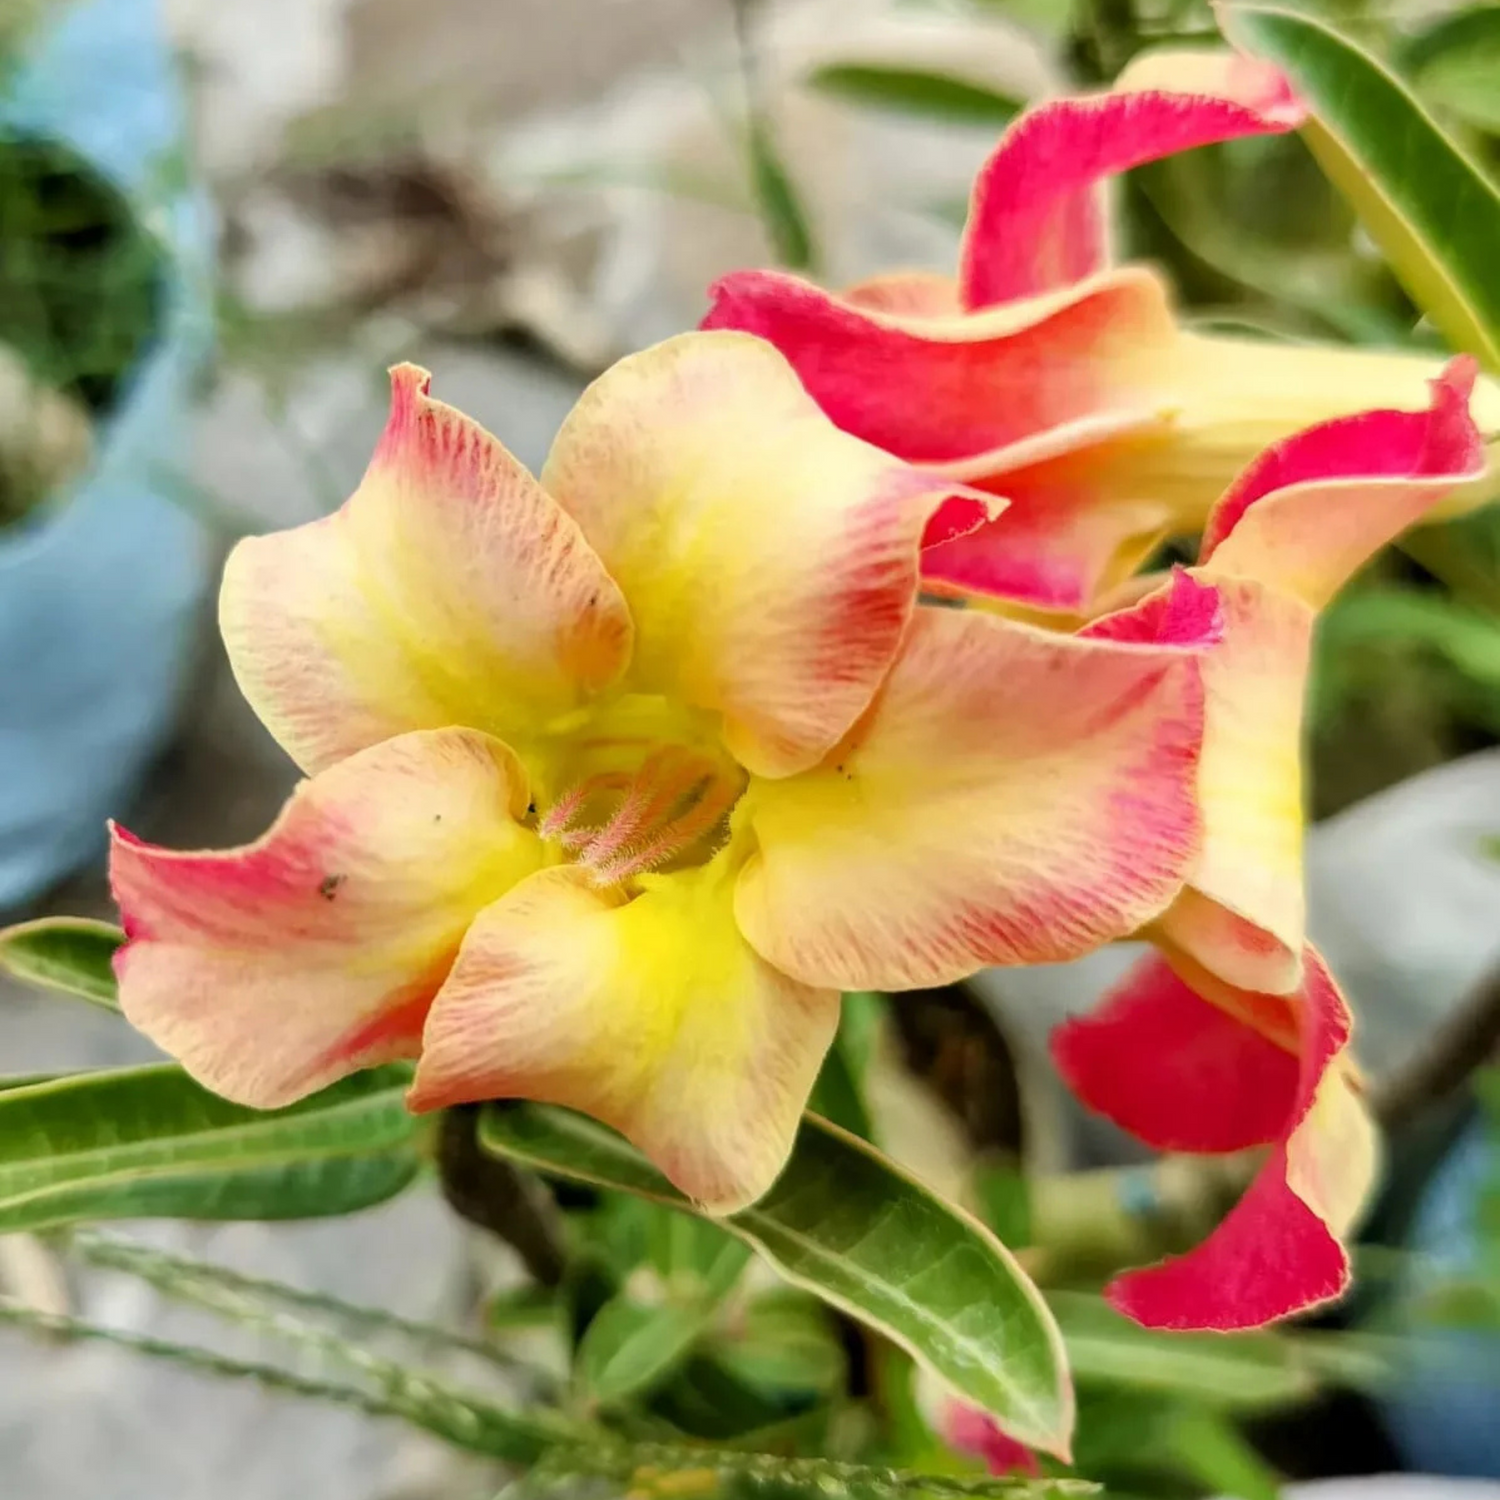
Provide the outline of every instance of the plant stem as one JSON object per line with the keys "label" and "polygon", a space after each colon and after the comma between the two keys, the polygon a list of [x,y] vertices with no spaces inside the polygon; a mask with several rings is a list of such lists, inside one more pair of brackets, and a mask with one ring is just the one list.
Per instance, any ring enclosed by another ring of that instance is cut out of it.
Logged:
{"label": "plant stem", "polygon": [[1427,1045],[1407,1065],[1373,1091],[1372,1108],[1379,1123],[1389,1132],[1408,1124],[1428,1108],[1465,1085],[1475,1070],[1485,1065],[1500,1046],[1500,965],[1487,972],[1451,1013]]}

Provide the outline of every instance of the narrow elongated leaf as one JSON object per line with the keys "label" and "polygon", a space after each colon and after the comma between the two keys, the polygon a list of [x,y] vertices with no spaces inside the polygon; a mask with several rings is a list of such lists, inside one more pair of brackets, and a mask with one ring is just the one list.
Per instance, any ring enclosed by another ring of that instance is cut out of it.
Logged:
{"label": "narrow elongated leaf", "polygon": [[287,1219],[342,1214],[389,1198],[408,1184],[419,1167],[419,1124],[403,1107],[408,1070],[398,1066],[372,1070],[281,1111],[259,1112],[228,1103],[202,1089],[173,1064],[64,1077],[0,1092],[0,1232],[43,1229],[79,1221],[156,1216],[201,1219]]}
{"label": "narrow elongated leaf", "polygon": [[996,1477],[985,1475],[918,1472],[815,1457],[786,1457],[774,1453],[650,1442],[614,1443],[601,1441],[555,1446],[517,1485],[520,1496],[578,1493],[578,1480],[592,1478],[612,1481],[609,1493],[659,1496],[690,1494],[708,1500],[891,1500],[1083,1500],[1098,1493],[1098,1485],[1071,1479]]}
{"label": "narrow elongated leaf", "polygon": [[1500,244],[1500,194],[1390,71],[1351,42],[1310,16],[1266,7],[1239,5],[1221,10],[1221,24],[1232,41],[1285,71],[1313,115],[1303,134],[1324,171],[1350,202],[1413,298],[1454,347],[1474,354],[1492,369],[1500,368],[1500,277],[1495,274],[1495,247]]}
{"label": "narrow elongated leaf", "polygon": [[670,1376],[680,1366],[706,1328],[713,1310],[712,1304],[683,1305],[679,1304],[643,1305],[621,1295],[605,1305],[590,1324],[579,1348],[575,1372],[583,1392],[607,1406],[648,1390]]}
{"label": "narrow elongated leaf", "polygon": [[[864,1142],[810,1115],[802,1123],[791,1161],[769,1193],[752,1207],[721,1222],[757,1250],[783,1278],[871,1325],[921,1359],[966,1399],[990,1413],[1013,1436],[1033,1447],[1066,1455],[1074,1410],[1057,1327],[1036,1290],[999,1241],[974,1219],[931,1193]],[[622,1138],[586,1119],[559,1109],[529,1106],[490,1107],[481,1118],[479,1138],[485,1149],[549,1175],[629,1192],[690,1213],[694,1207]]]}
{"label": "narrow elongated leaf", "polygon": [[806,81],[819,91],[871,107],[969,123],[1004,126],[1020,112],[1023,101],[977,82],[931,70],[875,64],[847,63],[823,65],[809,74]]}
{"label": "narrow elongated leaf", "polygon": [[1189,1397],[1221,1408],[1248,1409],[1286,1405],[1308,1398],[1320,1383],[1294,1343],[1277,1333],[1211,1334],[1162,1333],[1140,1327],[1112,1310],[1099,1296],[1055,1291],[1047,1299],[1061,1327],[1073,1376],[1083,1385],[1108,1385]]}
{"label": "narrow elongated leaf", "polygon": [[124,932],[110,924],[86,918],[42,918],[0,930],[0,968],[25,982],[70,993],[108,1010],[118,1010],[117,988],[112,966],[113,955],[124,940]]}
{"label": "narrow elongated leaf", "polygon": [[817,255],[807,214],[767,124],[757,116],[749,124],[747,146],[752,185],[761,216],[779,264],[791,270],[810,271],[815,268]]}
{"label": "narrow elongated leaf", "polygon": [[213,1350],[13,1304],[0,1304],[0,1326],[17,1327],[49,1338],[101,1343],[218,1378],[248,1380],[272,1392],[342,1405],[376,1417],[395,1418],[429,1432],[453,1446],[520,1464],[531,1464],[555,1446],[588,1445],[594,1435],[543,1409],[515,1413],[496,1406],[486,1395],[455,1386],[427,1371],[413,1371],[400,1363],[366,1353],[360,1361],[363,1383],[349,1378],[346,1372],[312,1374],[268,1361],[247,1361]]}

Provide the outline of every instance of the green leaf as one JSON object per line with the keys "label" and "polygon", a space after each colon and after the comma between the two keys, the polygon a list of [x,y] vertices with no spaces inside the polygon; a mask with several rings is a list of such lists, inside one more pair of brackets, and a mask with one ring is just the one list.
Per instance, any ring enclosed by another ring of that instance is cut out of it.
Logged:
{"label": "green leaf", "polygon": [[1020,112],[1024,102],[980,83],[932,70],[874,64],[846,63],[823,65],[807,75],[806,82],[819,91],[867,106],[967,123],[1004,126]]}
{"label": "green leaf", "polygon": [[1397,59],[1426,101],[1446,107],[1470,123],[1492,133],[1500,132],[1500,7],[1489,6],[1457,11],[1411,37]]}
{"label": "green leaf", "polygon": [[1454,347],[1474,353],[1491,369],[1500,368],[1500,277],[1495,274],[1495,247],[1500,244],[1500,194],[1387,68],[1342,36],[1308,15],[1254,6],[1236,6],[1220,12],[1228,39],[1285,71],[1313,114],[1303,135],[1325,172],[1350,202],[1413,298]]}
{"label": "green leaf", "polygon": [[685,1215],[650,1204],[637,1204],[648,1211],[647,1230],[649,1258],[665,1286],[669,1299],[679,1302],[707,1301],[715,1304],[732,1290],[750,1257],[750,1249],[714,1221]]}
{"label": "green leaf", "polygon": [[1098,1296],[1084,1293],[1052,1292],[1047,1298],[1062,1331],[1071,1369],[1080,1385],[1118,1385],[1134,1390],[1180,1395],[1224,1408],[1249,1409],[1289,1405],[1310,1397],[1321,1384],[1291,1342],[1274,1333],[1212,1334],[1160,1333],[1145,1329],[1116,1313]]}
{"label": "green leaf", "polygon": [[824,1059],[808,1103],[811,1110],[851,1133],[867,1141],[873,1139],[873,1127],[860,1084],[852,1066],[849,1054],[842,1044],[842,1031]]}
{"label": "green leaf", "polygon": [[647,1391],[669,1377],[686,1359],[706,1327],[713,1310],[712,1303],[645,1305],[620,1296],[607,1303],[590,1323],[578,1350],[575,1370],[582,1392],[607,1406]]}
{"label": "green leaf", "polygon": [[[935,1196],[863,1142],[811,1115],[802,1122],[793,1156],[773,1188],[754,1206],[721,1222],[758,1251],[781,1276],[870,1325],[924,1361],[961,1396],[984,1409],[1018,1440],[1049,1452],[1066,1452],[1072,1419],[1072,1398],[1057,1328],[1036,1290],[1000,1242],[976,1220]],[[691,1213],[694,1208],[628,1142],[587,1119],[558,1109],[528,1105],[486,1109],[478,1135],[484,1149],[545,1174],[627,1192]]]}
{"label": "green leaf", "polygon": [[1182,1471],[1199,1481],[1212,1494],[1236,1496],[1244,1500],[1279,1500],[1281,1487],[1278,1477],[1243,1434],[1224,1414],[1197,1407],[1189,1407],[1180,1412],[1165,1433],[1169,1453],[1174,1454]]}
{"label": "green leaf", "polygon": [[611,1480],[610,1493],[629,1494],[653,1500],[689,1495],[705,1500],[896,1500],[1040,1500],[1097,1494],[1097,1485],[1071,1479],[1021,1479],[968,1474],[920,1473],[820,1457],[785,1457],[771,1453],[651,1442],[597,1443],[558,1446],[522,1481],[521,1492],[581,1494],[580,1479],[594,1478]]}
{"label": "green leaf", "polygon": [[25,982],[70,993],[108,1010],[118,1010],[117,988],[112,966],[113,955],[125,939],[122,931],[107,923],[86,919],[57,917],[35,920],[0,930],[0,969]]}
{"label": "green leaf", "polygon": [[370,1070],[282,1111],[259,1112],[231,1104],[202,1089],[173,1064],[76,1075],[0,1092],[0,1232],[44,1229],[78,1221],[131,1217],[178,1217],[198,1219],[289,1219],[342,1214],[386,1200],[406,1186],[418,1170],[421,1126],[403,1107],[408,1070],[398,1066]]}
{"label": "green leaf", "polygon": [[1190,1480],[1194,1491],[1239,1496],[1246,1500],[1277,1500],[1278,1480],[1225,1413],[1182,1399],[1166,1399],[1156,1393],[1118,1389],[1082,1397],[1078,1463],[1082,1470],[1105,1481],[1110,1493],[1176,1493],[1183,1478]]}
{"label": "green leaf", "polygon": [[760,214],[779,264],[791,270],[810,271],[814,269],[817,258],[809,222],[798,193],[782,161],[766,122],[757,116],[748,123],[747,146],[751,180]]}
{"label": "green leaf", "polygon": [[773,1398],[828,1396],[844,1388],[847,1362],[844,1347],[826,1309],[813,1298],[792,1288],[783,1288],[755,1298],[727,1332],[714,1338],[710,1349],[718,1363],[752,1388]]}

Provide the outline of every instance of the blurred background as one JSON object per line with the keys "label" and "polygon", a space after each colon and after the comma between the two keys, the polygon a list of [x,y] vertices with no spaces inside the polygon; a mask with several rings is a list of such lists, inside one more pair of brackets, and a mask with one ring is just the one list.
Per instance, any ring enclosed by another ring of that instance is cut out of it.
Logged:
{"label": "blurred background", "polygon": [[[899,265],[952,269],[972,174],[1024,102],[1109,80],[1135,52],[1166,40],[1213,41],[1212,14],[1197,0],[0,0],[0,920],[54,911],[112,916],[99,858],[106,816],[171,846],[226,845],[256,836],[279,809],[295,773],[237,698],[212,622],[217,567],[236,535],[315,519],[355,486],[384,416],[386,366],[412,358],[534,468],[579,390],[614,357],[697,323],[715,275],[780,262],[835,285]],[[1500,522],[1488,513],[1420,533],[1367,570],[1324,620],[1310,721],[1312,933],[1352,993],[1371,1077],[1394,1079],[1466,1023],[1468,1063],[1493,1052],[1500,972]],[[1204,1396],[1180,1370],[1149,1385],[1157,1344],[1125,1345],[1084,1379],[1083,1469],[1125,1494],[1265,1496],[1292,1479],[1393,1471],[1500,1476],[1500,1121],[1500,1089],[1468,1070],[1409,1106],[1391,1143],[1392,1183],[1370,1222],[1363,1293],[1325,1325],[1340,1353],[1268,1402]],[[393,1500],[492,1494],[493,1480],[436,1448],[341,1414],[132,1364],[113,1350],[33,1346],[0,1336],[0,1493],[20,1499]],[[1136,1150],[1067,1102],[1044,1060],[1047,1027],[1090,1003],[1131,957],[1114,951],[1068,969],[999,973],[879,1018],[878,1064],[891,1149],[1025,1239],[1051,1199],[1039,1184],[1084,1167],[1150,1185]],[[1438,344],[1297,138],[1276,138],[1193,152],[1131,175],[1117,204],[1126,254],[1167,264],[1194,319],[1278,339]],[[362,1217],[315,1226],[144,1227],[155,1240],[415,1315],[468,1319],[497,1283],[497,1250],[455,1220],[432,1188]],[[1319,0],[1316,8],[1387,59],[1488,170],[1500,162],[1500,10],[1372,0]],[[9,1074],[124,1062],[150,1050],[108,1017],[80,1014],[0,980],[0,1055]],[[142,1329],[193,1325],[136,1285],[74,1284],[31,1241],[0,1240],[0,1286]],[[1400,1377],[1371,1383],[1360,1361],[1395,1341]]]}

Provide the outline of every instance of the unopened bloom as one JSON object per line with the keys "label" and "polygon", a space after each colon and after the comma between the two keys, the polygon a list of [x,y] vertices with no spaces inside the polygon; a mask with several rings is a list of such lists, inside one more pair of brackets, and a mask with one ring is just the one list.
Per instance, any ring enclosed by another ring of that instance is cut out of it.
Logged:
{"label": "unopened bloom", "polygon": [[[1012,600],[1032,608],[1084,618],[1170,534],[1199,531],[1215,498],[1256,453],[1306,425],[1369,408],[1415,404],[1438,365],[1422,355],[1211,336],[1182,327],[1160,275],[1143,265],[1112,265],[1103,189],[1111,175],[1207,143],[1294,129],[1305,113],[1276,69],[1228,53],[1169,51],[1138,58],[1108,93],[1056,100],[1030,109],[1009,129],[975,182],[957,281],[925,273],[893,273],[834,296],[797,277],[766,271],[737,272],[717,284],[705,326],[744,328],[776,343],[838,426],[914,462],[933,464],[1012,502],[994,523],[954,536],[939,515],[923,561],[929,585]],[[1484,381],[1478,393],[1485,428],[1500,428],[1500,387]],[[1454,505],[1478,503],[1493,485],[1455,495]]]}
{"label": "unopened bloom", "polygon": [[840,988],[930,986],[990,964],[1065,959],[1141,926],[1172,900],[1197,842],[1194,781],[1203,719],[1196,639],[1096,640],[1064,637],[994,617],[917,604],[920,538],[953,485],[836,430],[771,345],[738,333],[689,334],[620,363],[589,388],[560,432],[539,482],[469,418],[429,398],[423,372],[397,368],[389,423],[357,493],[331,518],[239,544],[225,569],[220,621],[236,677],[257,714],[309,776],[264,837],[235,851],[179,853],[116,834],[111,875],[129,938],[117,964],[126,1015],[212,1090],[252,1106],[280,1106],[370,1063],[415,1057],[414,1109],[509,1096],[574,1106],[621,1130],[700,1204],[728,1213],[758,1196],[778,1173],[837,1019]]}
{"label": "unopened bloom", "polygon": [[[1233,485],[1208,518],[1200,562],[1187,576],[1214,590],[1223,611],[1223,638],[1205,662],[1205,739],[1199,779],[1204,836],[1183,894],[1149,932],[1159,947],[1091,1014],[1057,1029],[1053,1055],[1077,1097],[1153,1147],[1223,1154],[1266,1145],[1268,1157],[1240,1203],[1199,1247],[1164,1264],[1121,1276],[1108,1291],[1116,1307],[1144,1324],[1174,1328],[1244,1328],[1299,1312],[1340,1295],[1349,1282],[1349,1258],[1343,1245],[1374,1179],[1376,1148],[1349,1056],[1351,1016],[1334,980],[1305,939],[1300,727],[1315,614],[1374,552],[1483,470],[1483,446],[1466,409],[1473,362],[1460,359],[1436,382],[1426,412],[1376,411],[1315,426],[1266,452]],[[1147,609],[1168,610],[1184,585],[1175,575],[1167,589],[1090,628],[1129,637]]]}

